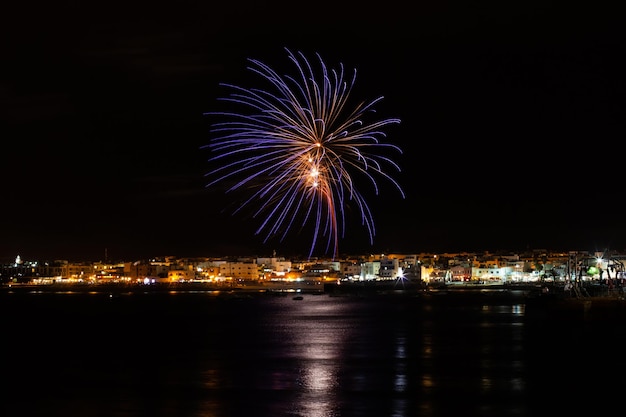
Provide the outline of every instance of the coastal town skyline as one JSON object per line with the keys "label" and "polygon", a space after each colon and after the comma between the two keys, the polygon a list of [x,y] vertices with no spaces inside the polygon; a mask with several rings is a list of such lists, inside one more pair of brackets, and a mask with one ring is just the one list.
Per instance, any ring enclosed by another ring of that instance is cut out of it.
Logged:
{"label": "coastal town skyline", "polygon": [[471,284],[489,285],[583,282],[622,287],[626,276],[626,254],[601,252],[594,253],[574,251],[556,253],[543,250],[534,250],[519,254],[507,252],[493,253],[467,253],[375,254],[347,257],[341,259],[327,258],[316,259],[279,257],[274,254],[270,257],[247,256],[243,257],[206,257],[196,258],[156,257],[150,259],[118,261],[111,260],[72,262],[66,260],[38,261],[23,259],[19,256],[11,263],[0,263],[0,281],[4,286],[43,285],[60,284],[95,285],[138,286],[160,284],[226,286],[262,290],[280,290],[306,287],[315,292],[323,291],[322,285],[340,285],[344,283],[402,283],[422,285]]}

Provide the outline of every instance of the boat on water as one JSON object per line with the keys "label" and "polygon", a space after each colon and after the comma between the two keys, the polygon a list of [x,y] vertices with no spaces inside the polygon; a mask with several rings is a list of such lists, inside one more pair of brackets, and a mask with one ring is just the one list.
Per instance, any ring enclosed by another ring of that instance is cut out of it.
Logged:
{"label": "boat on water", "polygon": [[295,296],[291,299],[296,300],[303,300],[303,296],[299,295],[297,296]]}

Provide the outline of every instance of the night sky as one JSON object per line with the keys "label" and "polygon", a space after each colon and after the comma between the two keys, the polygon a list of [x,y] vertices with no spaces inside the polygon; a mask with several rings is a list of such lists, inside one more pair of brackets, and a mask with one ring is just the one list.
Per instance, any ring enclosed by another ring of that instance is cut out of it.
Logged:
{"label": "night sky", "polygon": [[626,250],[626,218],[622,209],[624,165],[621,145],[626,131],[626,96],[623,15],[598,1],[579,6],[570,2],[383,2],[373,7],[361,2],[316,2],[297,4],[241,0],[216,7],[209,1],[149,2],[19,2],[3,11],[0,104],[2,216],[0,222],[0,258],[94,260],[108,259],[133,260],[159,256],[283,255],[308,254],[311,236],[294,231],[287,240],[266,242],[254,233],[258,223],[229,214],[229,197],[220,189],[205,188],[209,153],[201,147],[209,143],[212,120],[205,113],[221,109],[218,99],[229,92],[218,85],[223,82],[252,87],[259,79],[246,69],[248,57],[260,60],[284,74],[293,72],[285,48],[313,57],[318,52],[329,67],[357,68],[355,95],[369,100],[385,96],[377,108],[379,116],[401,118],[401,124],[387,128],[388,140],[405,151],[397,160],[403,171],[395,175],[407,194],[405,199],[388,183],[370,201],[378,231],[371,246],[358,217],[349,219],[350,227],[340,245],[340,254],[393,252],[515,250],[538,248],[561,250]]}

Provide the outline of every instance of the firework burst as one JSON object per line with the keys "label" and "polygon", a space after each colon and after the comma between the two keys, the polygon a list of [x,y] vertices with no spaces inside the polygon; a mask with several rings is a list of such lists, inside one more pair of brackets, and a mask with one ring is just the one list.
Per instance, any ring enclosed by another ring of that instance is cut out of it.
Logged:
{"label": "firework burst", "polygon": [[230,84],[220,84],[230,89],[230,96],[221,99],[246,110],[242,112],[221,112],[209,113],[224,119],[212,125],[212,138],[207,146],[212,152],[209,162],[216,165],[206,176],[210,178],[207,188],[219,183],[228,183],[227,191],[245,190],[248,194],[235,213],[247,206],[253,206],[253,215],[260,223],[255,233],[265,235],[264,243],[274,236],[282,241],[291,230],[309,225],[314,227],[309,258],[320,242],[325,240],[325,254],[332,250],[333,257],[337,257],[339,239],[344,237],[346,225],[346,210],[350,204],[356,207],[372,244],[375,234],[374,218],[365,198],[357,187],[359,179],[367,179],[377,196],[379,192],[377,179],[383,178],[391,182],[404,198],[402,187],[384,170],[389,166],[399,172],[400,168],[390,157],[383,155],[385,150],[402,153],[400,148],[382,141],[386,136],[382,129],[387,125],[400,123],[399,119],[385,119],[372,122],[365,121],[368,115],[375,112],[373,107],[382,97],[369,102],[361,102],[351,107],[349,101],[356,77],[356,69],[350,79],[346,80],[342,63],[338,71],[327,67],[319,55],[316,70],[301,52],[295,54],[287,50],[288,56],[297,69],[296,76],[282,76],[262,62],[252,59],[248,68],[269,83],[270,89],[244,88]]}

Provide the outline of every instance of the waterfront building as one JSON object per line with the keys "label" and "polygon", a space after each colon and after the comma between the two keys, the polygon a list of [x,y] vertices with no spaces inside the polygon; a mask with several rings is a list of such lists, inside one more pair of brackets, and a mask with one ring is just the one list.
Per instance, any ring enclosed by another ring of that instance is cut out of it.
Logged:
{"label": "waterfront building", "polygon": [[233,262],[225,262],[220,265],[220,276],[228,279],[229,278],[240,280],[259,280],[261,277],[261,272],[259,269],[259,265],[254,261],[235,261]]}
{"label": "waterfront building", "polygon": [[166,283],[177,283],[190,282],[195,281],[195,271],[187,269],[173,269],[168,271]]}
{"label": "waterfront building", "polygon": [[380,264],[378,274],[378,278],[382,280],[394,280],[398,278],[402,270],[400,269],[399,262],[398,258],[392,258],[384,257],[380,260]]}
{"label": "waterfront building", "polygon": [[349,261],[341,262],[340,267],[340,275],[341,279],[354,280],[359,280],[361,276],[361,264],[353,260]]}
{"label": "waterfront building", "polygon": [[375,280],[379,277],[381,262],[379,261],[366,261],[361,264],[361,273],[360,280],[364,281]]}
{"label": "waterfront building", "polygon": [[479,267],[472,267],[472,279],[474,279],[483,282],[506,282],[507,278],[510,274],[512,269],[509,267],[500,267],[495,264],[490,264],[486,265],[482,265]]}
{"label": "waterfront building", "polygon": [[471,280],[472,276],[472,268],[470,264],[467,263],[463,264],[457,264],[451,267],[450,268],[451,281],[455,282],[466,282]]}

